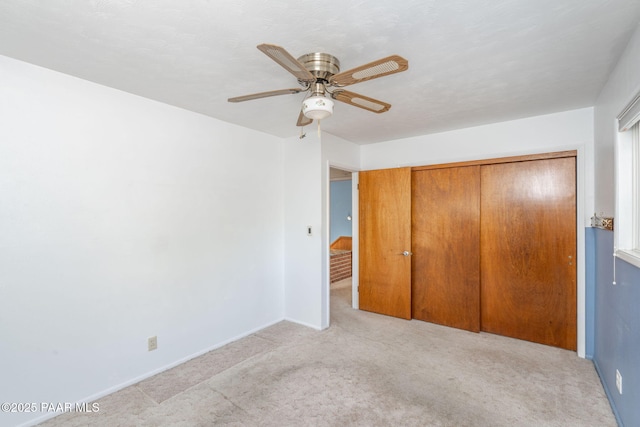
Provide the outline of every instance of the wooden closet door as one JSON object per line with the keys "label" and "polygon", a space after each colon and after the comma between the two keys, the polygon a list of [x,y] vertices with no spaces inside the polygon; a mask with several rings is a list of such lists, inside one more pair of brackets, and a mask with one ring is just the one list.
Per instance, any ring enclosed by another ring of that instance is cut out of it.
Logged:
{"label": "wooden closet door", "polygon": [[359,309],[406,319],[411,319],[411,257],[409,253],[411,249],[411,167],[360,172],[359,176]]}
{"label": "wooden closet door", "polygon": [[413,171],[412,176],[413,180],[412,201],[412,243],[413,253],[412,276],[412,318],[476,332],[480,331],[480,248],[480,166],[460,167]]}
{"label": "wooden closet door", "polygon": [[484,331],[572,350],[576,349],[576,192],[575,157],[571,157],[481,166],[481,327]]}

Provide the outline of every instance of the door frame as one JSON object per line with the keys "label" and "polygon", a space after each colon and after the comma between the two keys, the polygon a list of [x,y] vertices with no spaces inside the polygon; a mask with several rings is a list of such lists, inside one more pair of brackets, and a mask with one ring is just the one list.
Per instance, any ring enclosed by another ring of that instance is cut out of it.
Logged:
{"label": "door frame", "polygon": [[359,266],[358,259],[359,230],[358,177],[358,172],[351,167],[335,162],[328,160],[325,165],[325,208],[323,213],[326,225],[322,231],[323,251],[322,264],[323,278],[322,283],[323,327],[330,327],[330,247],[331,243],[330,228],[330,211],[331,207],[330,192],[330,169],[333,168],[351,172],[352,218],[351,224],[352,232],[352,306],[355,310],[359,308],[358,295],[358,270]]}
{"label": "door frame", "polygon": [[[585,160],[593,154],[586,145],[571,145],[560,147],[549,147],[551,150],[541,150],[507,153],[496,153],[494,157],[484,157],[487,159],[517,156],[536,155],[567,150],[576,150],[576,210],[577,280],[577,353],[579,357],[585,358],[586,350],[587,319],[586,292],[586,245],[585,228],[589,222],[586,216],[587,210],[587,201],[585,195],[587,189]],[[352,226],[353,240],[352,264],[353,272],[352,304],[354,309],[359,309],[357,289],[358,285],[358,220],[357,191],[358,173],[353,168],[328,161],[326,165],[326,188],[329,188],[329,167],[352,171],[352,186],[353,222]],[[325,275],[323,286],[325,288],[324,311],[327,320],[329,317],[329,266],[328,251],[330,235],[327,227],[324,233],[325,244],[327,256],[323,259]],[[396,165],[396,167],[412,166],[416,167],[430,165],[428,161],[423,160],[408,164]],[[593,323],[593,310],[589,309],[589,322]],[[328,208],[324,213],[328,225],[329,217],[329,212]],[[327,189],[326,199],[328,207],[329,196]],[[443,164],[446,162],[440,161],[432,164]],[[589,189],[592,195],[593,182]],[[593,206],[593,199],[588,203]],[[464,162],[464,158],[457,161]],[[467,159],[471,161],[478,159]]]}
{"label": "door frame", "polygon": [[359,192],[359,172],[353,172],[352,175],[352,308],[359,309]]}

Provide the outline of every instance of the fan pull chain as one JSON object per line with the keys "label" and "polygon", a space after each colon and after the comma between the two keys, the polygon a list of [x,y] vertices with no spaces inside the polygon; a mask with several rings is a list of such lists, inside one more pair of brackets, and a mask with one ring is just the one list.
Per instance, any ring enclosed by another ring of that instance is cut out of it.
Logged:
{"label": "fan pull chain", "polygon": [[318,126],[318,134],[319,140],[321,143],[321,126],[320,124],[321,120],[317,120]]}

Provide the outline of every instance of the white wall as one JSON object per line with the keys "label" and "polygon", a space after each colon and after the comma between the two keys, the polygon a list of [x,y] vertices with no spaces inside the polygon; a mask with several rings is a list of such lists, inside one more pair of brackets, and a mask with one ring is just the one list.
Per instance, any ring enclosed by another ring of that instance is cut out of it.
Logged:
{"label": "white wall", "polygon": [[[285,210],[284,222],[285,252],[285,319],[315,328],[320,329],[322,324],[321,285],[322,272],[321,263],[322,225],[321,196],[321,148],[315,137],[311,135],[304,139],[290,138],[284,141],[284,156],[285,172],[284,176]],[[307,235],[307,226],[312,226],[312,236]]]}
{"label": "white wall", "polygon": [[[280,139],[0,56],[0,360],[2,367],[0,402],[75,402],[107,393],[202,352],[283,319],[284,243],[283,143]],[[15,425],[43,414],[27,414],[13,417],[4,413],[0,425]],[[157,334],[159,350],[147,352],[147,338]],[[320,224],[320,203],[318,199],[316,224]],[[320,183],[308,193],[320,194]]]}
{"label": "white wall", "polygon": [[[305,139],[293,138],[285,140],[285,310],[285,319],[318,329],[329,327],[329,192],[329,165],[356,171],[359,167],[359,146],[326,133],[319,137],[313,124],[307,130]],[[306,233],[307,226],[312,226],[313,235],[308,237]]]}
{"label": "white wall", "polygon": [[584,227],[589,224],[589,219],[593,212],[594,189],[593,148],[593,107],[576,110],[481,126],[448,132],[362,146],[361,154],[361,165],[363,170],[445,163],[461,161],[570,150],[578,150],[577,167],[577,190],[578,218],[584,218],[578,222],[577,237],[578,257],[578,355],[585,357],[585,310],[585,238]]}
{"label": "white wall", "polygon": [[595,107],[595,189],[595,207],[598,213],[602,213],[606,216],[614,216],[615,212],[615,146],[618,135],[618,125],[616,117],[640,90],[639,78],[640,72],[640,24],[636,30],[620,60],[600,94]]}

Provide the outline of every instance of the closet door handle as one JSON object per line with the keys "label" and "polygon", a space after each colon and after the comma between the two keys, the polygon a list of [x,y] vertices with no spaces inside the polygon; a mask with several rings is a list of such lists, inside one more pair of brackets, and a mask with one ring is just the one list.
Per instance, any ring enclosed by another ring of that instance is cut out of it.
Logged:
{"label": "closet door handle", "polygon": [[405,256],[405,257],[413,255],[413,253],[409,251],[406,251],[406,250],[402,253],[400,254],[404,256]]}

